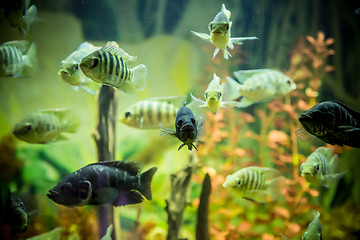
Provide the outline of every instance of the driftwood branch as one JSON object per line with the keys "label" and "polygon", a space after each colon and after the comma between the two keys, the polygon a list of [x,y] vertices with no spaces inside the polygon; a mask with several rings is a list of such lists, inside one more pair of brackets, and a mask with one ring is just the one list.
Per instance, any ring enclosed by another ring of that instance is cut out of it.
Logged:
{"label": "driftwood branch", "polygon": [[171,174],[171,194],[170,199],[166,200],[166,206],[165,210],[167,211],[168,215],[168,231],[167,240],[179,240],[179,232],[182,226],[183,214],[185,207],[187,203],[187,191],[189,186],[193,171],[193,160],[191,155],[190,157],[188,166],[183,169],[176,174]]}
{"label": "driftwood branch", "polygon": [[[97,146],[98,154],[98,161],[115,161],[115,126],[116,120],[117,98],[117,91],[114,87],[103,85],[100,90],[98,97],[99,109],[99,116],[97,128],[94,133],[93,136]],[[99,225],[99,236],[105,236],[108,225],[113,224],[113,209],[111,205],[103,205],[99,207],[99,213],[98,217]],[[111,237],[114,239],[114,236]]]}
{"label": "driftwood branch", "polygon": [[200,201],[197,214],[196,236],[196,240],[208,240],[210,239],[209,235],[208,226],[208,214],[209,202],[209,198],[211,191],[211,181],[210,177],[207,173],[204,179],[202,190],[200,198]]}

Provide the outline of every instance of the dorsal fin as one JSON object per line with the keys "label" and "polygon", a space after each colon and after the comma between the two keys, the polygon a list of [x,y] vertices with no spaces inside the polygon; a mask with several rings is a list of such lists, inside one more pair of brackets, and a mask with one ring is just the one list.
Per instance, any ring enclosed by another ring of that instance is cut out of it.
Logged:
{"label": "dorsal fin", "polygon": [[256,74],[265,73],[272,71],[271,69],[258,69],[254,70],[241,70],[233,72],[234,75],[241,84],[242,82],[242,84],[251,77]]}
{"label": "dorsal fin", "polygon": [[113,54],[118,56],[122,58],[127,62],[134,62],[138,59],[137,58],[136,56],[132,56],[127,53],[121,48],[120,48],[116,42],[112,41],[113,42],[108,42],[106,46],[101,49],[101,50],[110,52]]}
{"label": "dorsal fin", "polygon": [[130,174],[135,176],[136,175],[140,172],[140,168],[136,162],[117,161],[101,161],[103,162],[99,162],[91,164],[89,165],[102,165],[119,169],[127,172]]}
{"label": "dorsal fin", "polygon": [[3,43],[1,46],[5,46],[18,48],[22,53],[23,54],[25,55],[29,48],[30,44],[27,40],[13,40],[15,41],[11,41]]}
{"label": "dorsal fin", "polygon": [[335,100],[329,100],[329,102],[332,102],[340,105],[346,109],[358,122],[359,124],[360,122],[360,112],[359,112],[352,108],[342,103]]}

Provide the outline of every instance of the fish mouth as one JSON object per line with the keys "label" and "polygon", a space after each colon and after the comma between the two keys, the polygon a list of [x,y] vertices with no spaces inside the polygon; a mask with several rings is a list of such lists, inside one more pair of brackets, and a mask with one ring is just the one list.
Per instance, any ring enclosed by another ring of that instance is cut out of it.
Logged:
{"label": "fish mouth", "polygon": [[54,199],[58,199],[57,198],[60,194],[60,192],[55,189],[51,189],[47,195],[47,197],[56,202],[58,202]]}
{"label": "fish mouth", "polygon": [[186,124],[182,126],[180,130],[183,131],[191,131],[195,129],[193,125],[191,124]]}
{"label": "fish mouth", "polygon": [[308,122],[313,118],[311,116],[305,113],[304,113],[299,117],[299,121],[302,122]]}

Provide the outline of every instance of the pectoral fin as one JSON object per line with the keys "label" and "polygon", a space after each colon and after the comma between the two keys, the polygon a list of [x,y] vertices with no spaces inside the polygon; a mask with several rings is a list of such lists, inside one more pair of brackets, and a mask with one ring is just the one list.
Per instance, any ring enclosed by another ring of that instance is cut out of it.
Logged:
{"label": "pectoral fin", "polygon": [[211,36],[205,33],[200,33],[193,31],[191,31],[191,32],[202,39],[210,42],[211,37],[209,37]]}

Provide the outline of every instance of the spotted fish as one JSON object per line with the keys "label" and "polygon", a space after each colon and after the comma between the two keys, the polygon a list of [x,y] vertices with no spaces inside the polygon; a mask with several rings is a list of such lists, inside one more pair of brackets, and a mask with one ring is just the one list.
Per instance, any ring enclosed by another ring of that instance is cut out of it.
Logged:
{"label": "spotted fish", "polygon": [[90,164],[72,173],[50,190],[47,195],[50,199],[59,204],[70,207],[74,207],[88,205],[98,205],[109,204],[115,206],[122,206],[130,204],[136,204],[141,202],[145,199],[152,200],[151,187],[151,179],[158,168],[154,167],[139,175],[140,169],[136,163],[121,161],[106,161]]}

